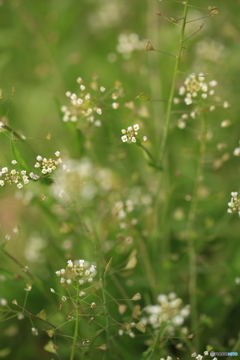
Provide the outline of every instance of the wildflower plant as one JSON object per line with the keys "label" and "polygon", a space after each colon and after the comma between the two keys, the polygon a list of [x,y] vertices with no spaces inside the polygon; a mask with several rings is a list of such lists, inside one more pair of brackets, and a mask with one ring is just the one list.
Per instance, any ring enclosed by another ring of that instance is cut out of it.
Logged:
{"label": "wildflower plant", "polygon": [[[33,67],[35,76],[41,80],[38,91],[42,91],[42,84],[52,80],[56,98],[66,95],[66,101],[57,101],[61,115],[51,117],[52,134],[45,135],[45,121],[51,122],[38,100],[33,102],[35,114],[30,137],[22,134],[15,117],[14,89],[9,102],[5,90],[0,90],[0,129],[1,145],[0,162],[1,222],[0,313],[3,341],[0,345],[0,358],[74,359],[81,358],[158,360],[189,359],[189,354],[198,360],[211,356],[211,350],[238,350],[240,341],[237,332],[237,315],[236,289],[239,284],[239,261],[233,240],[226,249],[225,237],[237,238],[232,229],[239,229],[238,217],[229,214],[240,213],[238,182],[237,158],[240,154],[240,147],[232,148],[235,135],[231,130],[235,115],[228,100],[228,90],[223,85],[224,69],[217,73],[212,60],[221,61],[228,46],[218,38],[211,47],[212,24],[220,11],[215,5],[195,4],[192,0],[151,2],[104,0],[100,2],[83,0],[79,15],[89,34],[86,59],[82,32],[74,31],[76,42],[81,44],[81,50],[69,54],[61,65],[58,59],[63,59],[60,49],[69,49],[70,36],[66,36],[71,23],[65,22],[65,13],[73,20],[72,6],[55,4],[58,12],[46,11],[45,28],[38,32],[38,24],[20,3],[6,4],[15,15],[37,41],[33,44],[40,51]],[[234,26],[221,18],[220,38],[237,37]],[[61,82],[68,63],[67,79],[79,72],[79,62],[85,63],[75,86]],[[138,24],[141,31],[120,29],[120,24],[125,21],[128,26]],[[94,60],[102,80],[95,73],[88,83]],[[212,56],[201,51],[201,45],[214,52]],[[233,185],[236,189],[227,204],[227,197]],[[19,342],[20,333],[26,342],[26,346]],[[230,167],[235,160],[234,171],[230,177]],[[53,19],[60,28],[53,31]],[[225,263],[230,259],[232,265],[230,271]],[[142,16],[132,19],[137,10]],[[229,3],[225,11],[235,6]],[[116,34],[119,34],[116,50]]]}

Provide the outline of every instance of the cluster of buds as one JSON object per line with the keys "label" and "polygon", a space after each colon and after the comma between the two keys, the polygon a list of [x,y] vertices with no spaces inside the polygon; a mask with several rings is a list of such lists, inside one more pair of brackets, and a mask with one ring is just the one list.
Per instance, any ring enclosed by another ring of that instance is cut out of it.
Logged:
{"label": "cluster of buds", "polygon": [[[122,129],[121,131],[123,135],[121,138],[122,141],[125,142],[131,142],[136,143],[137,139],[136,136],[138,135],[138,131],[140,127],[139,126],[138,124],[134,124],[133,126],[130,126],[126,129]],[[143,136],[143,141],[146,141],[147,139],[147,137],[145,136]]]}
{"label": "cluster of buds", "polygon": [[[97,127],[101,127],[101,121],[99,118],[102,114],[102,102],[106,97],[105,92],[106,90],[104,86],[99,86],[97,80],[97,76],[93,74],[92,81],[90,84],[90,90],[85,86],[81,77],[77,77],[77,82],[80,90],[79,94],[73,93],[69,91],[66,92],[66,96],[70,99],[70,105],[68,106],[65,105],[60,108],[64,115],[62,119],[65,122],[76,122],[81,119],[85,119],[89,124],[92,124]],[[120,105],[115,100],[123,94],[123,90],[120,82],[116,82],[113,89],[111,97],[113,101],[111,105],[113,109],[117,109]],[[94,92],[94,94],[91,93]]]}
{"label": "cluster of buds", "polygon": [[195,98],[200,94],[203,99],[206,99],[210,94],[211,96],[215,94],[214,88],[217,84],[217,81],[213,80],[209,82],[205,82],[206,75],[202,74],[197,75],[191,74],[186,79],[183,86],[180,87],[179,91],[179,95],[183,96],[184,95],[185,96],[184,100],[187,106],[193,103],[193,98]]}
{"label": "cluster of buds", "polygon": [[49,158],[49,159],[43,157],[39,155],[36,157],[37,161],[34,166],[37,168],[41,169],[42,174],[46,175],[52,173],[55,169],[56,171],[57,166],[62,163],[62,161],[60,157],[60,152],[58,151],[55,152],[56,159]]}
{"label": "cluster of buds", "polygon": [[96,265],[94,264],[89,265],[89,263],[82,259],[73,262],[72,260],[68,260],[66,269],[61,269],[55,272],[57,276],[61,277],[60,278],[60,281],[63,285],[64,283],[71,284],[76,279],[79,283],[81,285],[87,282],[87,283],[91,283],[93,280],[93,278],[96,274]]}
{"label": "cluster of buds", "polygon": [[236,213],[236,211],[239,215],[240,217],[240,199],[238,199],[238,192],[231,192],[231,200],[228,204],[228,213]]}
{"label": "cluster of buds", "polygon": [[[23,186],[28,184],[30,180],[30,179],[35,180],[36,180],[40,177],[32,172],[31,171],[28,175],[26,170],[21,170],[19,171],[15,169],[8,169],[8,167],[3,167],[0,172],[0,186],[9,185],[11,185],[15,184],[18,189],[24,188],[23,187]],[[15,165],[17,164],[17,160],[12,160],[12,164]]]}

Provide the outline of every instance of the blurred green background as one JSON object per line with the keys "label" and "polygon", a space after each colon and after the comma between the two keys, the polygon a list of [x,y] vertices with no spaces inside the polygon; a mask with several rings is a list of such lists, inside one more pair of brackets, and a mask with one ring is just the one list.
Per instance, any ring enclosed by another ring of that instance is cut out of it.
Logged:
{"label": "blurred green background", "polygon": [[[134,101],[137,107],[143,105],[134,98],[143,91],[156,101],[145,104],[149,115],[141,118],[141,124],[150,141],[149,148],[155,157],[158,153],[166,109],[165,102],[168,98],[174,65],[173,59],[157,52],[146,52],[143,48],[125,53],[119,53],[119,35],[137,34],[143,44],[149,39],[155,48],[175,54],[178,46],[179,29],[163,17],[172,17],[178,19],[182,13],[182,4],[172,1],[138,0],[42,0],[14,0],[8,1],[0,0],[0,86],[3,96],[0,105],[0,121],[6,122],[16,131],[25,135],[35,154],[20,146],[25,157],[32,163],[37,153],[50,158],[56,150],[79,158],[73,143],[73,135],[61,120],[60,106],[68,103],[66,91],[77,92],[76,78],[81,76],[86,84],[90,82],[92,74],[98,74],[100,84],[110,89],[116,80],[121,82],[125,90],[125,102]],[[239,62],[240,56],[240,1],[219,1],[210,5],[208,0],[191,0],[190,4],[199,8],[189,8],[189,19],[201,19],[188,24],[186,37],[190,36],[204,23],[202,29],[187,42],[178,79],[178,88],[183,84],[186,74],[202,72],[219,81],[217,91],[223,100],[228,100],[231,106],[225,113],[221,108],[209,116],[208,123],[209,138],[205,160],[204,181],[200,194],[199,217],[196,222],[198,262],[198,302],[203,325],[200,332],[202,350],[208,343],[215,347],[215,351],[230,351],[236,342],[239,330],[239,291],[233,280],[240,275],[239,240],[239,218],[226,213],[231,191],[239,191],[240,161],[231,154],[239,144],[240,134],[239,116],[240,70]],[[178,115],[172,114],[168,146],[168,175],[165,181],[169,200],[162,237],[166,239],[165,258],[155,258],[155,250],[159,250],[159,245],[147,243],[148,250],[153,262],[153,268],[160,280],[156,291],[167,292],[173,290],[188,303],[188,282],[187,247],[183,240],[186,221],[178,221],[179,208],[185,217],[189,206],[185,199],[186,195],[191,194],[198,154],[198,124],[193,121],[184,131],[177,127]],[[37,260],[31,264],[31,271],[39,276],[47,291],[52,283],[51,273],[64,265],[66,252],[61,245],[67,234],[60,229],[66,223],[75,227],[79,219],[72,207],[67,215],[52,216],[49,210],[55,204],[50,196],[46,205],[35,206],[39,196],[47,193],[47,187],[43,183],[39,188],[30,207],[17,198],[12,188],[0,188],[0,225],[3,239],[14,227],[20,226],[22,234],[8,245],[11,252],[26,265],[25,247],[32,238],[42,236],[47,244],[42,250],[45,258],[42,266]],[[105,124],[98,132],[94,131],[88,139],[91,145],[84,150],[84,156],[91,157],[94,163],[112,170],[118,179],[117,192],[122,195],[127,189],[137,185],[151,189],[157,185],[157,175],[147,165],[140,150],[122,146],[120,129],[136,122],[138,117],[132,114],[126,115],[124,110],[109,109]],[[23,324],[1,324],[0,357],[8,359],[51,359],[51,355],[41,349],[48,339],[43,336],[34,343],[25,319]],[[24,297],[23,288],[25,282],[15,274],[19,272],[18,266],[1,254],[1,271],[8,280],[0,282],[0,297],[7,298],[9,302],[18,296],[19,304]],[[86,246],[83,231],[78,229],[67,235],[74,241],[76,251],[93,258],[94,244]],[[9,137],[0,132],[0,167],[8,166],[12,158]],[[150,285],[142,282],[145,271],[139,265],[130,291],[151,293]],[[40,290],[32,295],[29,306],[34,314],[40,311],[40,304],[46,307],[47,302]],[[157,234],[151,232],[155,216],[150,214],[140,230],[147,230],[151,241],[155,241]],[[138,356],[144,349],[139,338],[129,345],[129,339],[124,340],[123,344],[134,348],[131,355]],[[102,227],[106,226],[109,237],[114,239],[119,229],[107,219],[103,219]],[[85,209],[87,217],[98,221],[98,213],[93,216],[93,209],[99,211],[97,200]],[[200,8],[218,5],[219,15],[202,19],[208,12]],[[106,254],[106,259],[115,255],[115,266],[124,259],[123,255]],[[231,126],[223,129],[220,125],[225,118],[231,120]],[[12,349],[9,355],[2,355],[1,350],[6,347]],[[228,160],[224,162],[217,162],[225,153]],[[110,287],[117,298],[117,291],[110,281]],[[219,143],[224,144],[224,151],[217,148]],[[62,358],[68,359],[66,346]],[[170,345],[166,351],[176,354]],[[156,16],[156,10],[161,12],[163,16]],[[51,141],[45,138],[51,133]],[[158,358],[167,354],[158,353]]]}

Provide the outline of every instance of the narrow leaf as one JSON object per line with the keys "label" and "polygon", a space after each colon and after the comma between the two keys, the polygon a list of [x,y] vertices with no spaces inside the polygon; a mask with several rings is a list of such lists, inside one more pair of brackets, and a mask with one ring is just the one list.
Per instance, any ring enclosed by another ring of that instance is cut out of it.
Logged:
{"label": "narrow leaf", "polygon": [[148,95],[144,93],[140,93],[135,99],[138,99],[142,101],[150,101],[151,100],[149,96]]}
{"label": "narrow leaf", "polygon": [[22,170],[26,170],[30,172],[31,172],[31,170],[29,166],[27,164],[24,158],[21,154],[18,148],[17,149],[16,140],[15,142],[13,138],[11,141],[11,146],[12,152],[14,159],[15,160],[16,160],[21,169]]}
{"label": "narrow leaf", "polygon": [[113,258],[110,258],[110,259],[105,268],[105,270],[104,274],[106,274],[108,271],[111,265]]}

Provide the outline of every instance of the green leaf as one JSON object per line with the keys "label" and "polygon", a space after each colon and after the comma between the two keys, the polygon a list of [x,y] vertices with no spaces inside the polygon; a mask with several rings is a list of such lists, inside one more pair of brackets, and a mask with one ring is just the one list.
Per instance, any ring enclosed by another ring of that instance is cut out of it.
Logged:
{"label": "green leaf", "polygon": [[163,167],[159,165],[156,165],[156,164],[152,162],[148,162],[148,165],[154,168],[159,171],[163,171]]}
{"label": "green leaf", "polygon": [[44,309],[40,311],[37,315],[37,316],[43,320],[47,320],[45,319],[47,318],[46,313]]}
{"label": "green leaf", "polygon": [[55,347],[53,341],[50,340],[44,347],[44,350],[51,353],[56,354],[57,354],[57,353],[54,347]]}
{"label": "green leaf", "polygon": [[142,101],[150,101],[151,100],[149,96],[148,95],[144,93],[140,93],[135,99],[138,99]]}
{"label": "green leaf", "polygon": [[84,152],[84,148],[85,138],[83,133],[80,129],[76,129],[76,134],[78,147],[79,155],[82,156]]}
{"label": "green leaf", "polygon": [[127,262],[126,267],[125,265],[124,270],[127,270],[135,268],[135,267],[137,264],[137,250],[135,249],[134,248],[130,255]]}
{"label": "green leaf", "polygon": [[144,324],[141,322],[137,322],[139,323],[135,324],[135,328],[139,330],[140,332],[145,333],[146,332],[146,328]]}
{"label": "green leaf", "polygon": [[108,271],[111,265],[113,258],[110,258],[110,259],[105,268],[104,274],[106,274]]}
{"label": "green leaf", "polygon": [[14,159],[15,160],[16,160],[18,164],[22,171],[23,170],[28,170],[26,171],[31,172],[31,169],[26,162],[24,158],[21,154],[18,148],[17,147],[17,142],[14,138],[12,139],[11,140],[11,146],[12,152]]}

